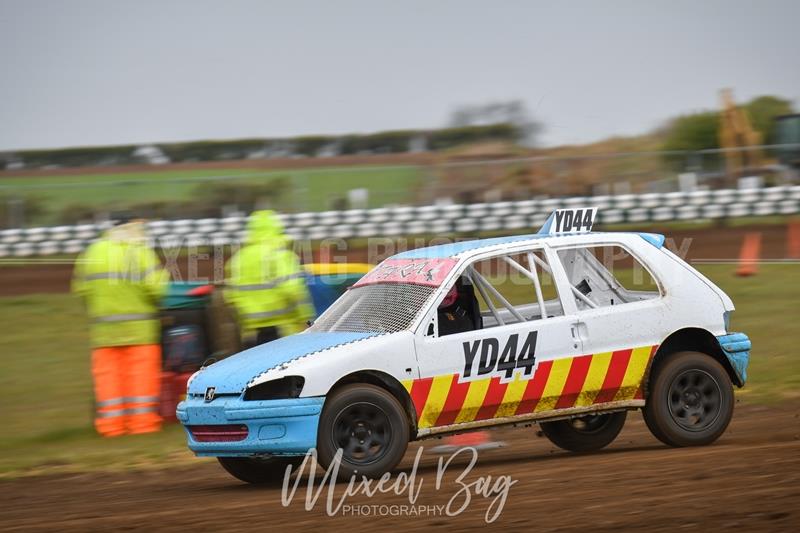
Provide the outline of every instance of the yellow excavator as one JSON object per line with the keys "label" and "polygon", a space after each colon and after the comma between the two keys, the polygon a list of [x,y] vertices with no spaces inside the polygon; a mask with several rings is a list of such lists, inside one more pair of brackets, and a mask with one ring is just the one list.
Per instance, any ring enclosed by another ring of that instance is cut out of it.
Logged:
{"label": "yellow excavator", "polygon": [[763,167],[764,159],[761,147],[762,143],[762,134],[753,129],[748,114],[743,108],[736,106],[731,89],[723,89],[720,93],[722,106],[719,135],[725,158],[727,175],[731,177],[740,177],[745,176]]}

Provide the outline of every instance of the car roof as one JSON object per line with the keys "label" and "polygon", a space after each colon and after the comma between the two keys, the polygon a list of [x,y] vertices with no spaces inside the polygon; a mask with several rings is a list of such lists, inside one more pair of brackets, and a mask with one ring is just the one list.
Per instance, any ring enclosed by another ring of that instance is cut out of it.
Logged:
{"label": "car roof", "polygon": [[463,241],[414,249],[396,254],[390,259],[427,259],[450,258],[463,258],[481,252],[489,252],[496,251],[501,252],[511,244],[542,243],[554,244],[561,240],[577,237],[586,237],[604,235],[637,235],[657,248],[662,248],[665,238],[660,234],[635,232],[589,232],[587,233],[570,233],[554,235],[544,234],[531,234]]}

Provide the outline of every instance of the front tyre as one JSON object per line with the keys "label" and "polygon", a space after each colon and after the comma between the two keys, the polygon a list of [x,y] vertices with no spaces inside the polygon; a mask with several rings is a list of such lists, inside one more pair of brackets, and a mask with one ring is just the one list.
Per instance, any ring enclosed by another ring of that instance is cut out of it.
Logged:
{"label": "front tyre", "polygon": [[222,467],[230,474],[240,480],[248,483],[255,484],[277,483],[282,482],[287,465],[298,466],[302,463],[304,456],[298,457],[274,457],[266,458],[234,457],[219,457],[217,458]]}
{"label": "front tyre", "polygon": [[541,430],[552,443],[565,450],[575,452],[586,452],[595,451],[603,448],[612,442],[620,432],[626,420],[627,411],[582,416],[569,419],[540,423]]}
{"label": "front tyre", "polygon": [[714,359],[708,355],[697,352],[679,352],[672,355],[656,369],[651,381],[650,392],[643,412],[644,420],[653,435],[666,444],[677,447],[706,445],[715,441],[726,429],[732,417],[734,405],[734,396],[732,383],[725,369]]}
{"label": "front tyre", "polygon": [[342,450],[341,461],[339,465],[339,479],[348,479],[353,475],[376,478],[396,467],[405,453],[410,435],[408,418],[404,409],[394,396],[382,388],[367,384],[355,384],[342,387],[326,400],[320,420],[317,443],[318,458],[321,465],[327,469],[332,468],[338,449]]}

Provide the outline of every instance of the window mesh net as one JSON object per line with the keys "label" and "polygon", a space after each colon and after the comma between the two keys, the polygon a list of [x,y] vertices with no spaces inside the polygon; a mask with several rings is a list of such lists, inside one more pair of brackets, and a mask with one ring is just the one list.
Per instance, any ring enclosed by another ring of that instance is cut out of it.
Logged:
{"label": "window mesh net", "polygon": [[315,332],[366,332],[391,333],[407,329],[422,310],[426,302],[435,291],[436,287],[408,284],[374,284],[350,289],[319,317],[307,331]]}

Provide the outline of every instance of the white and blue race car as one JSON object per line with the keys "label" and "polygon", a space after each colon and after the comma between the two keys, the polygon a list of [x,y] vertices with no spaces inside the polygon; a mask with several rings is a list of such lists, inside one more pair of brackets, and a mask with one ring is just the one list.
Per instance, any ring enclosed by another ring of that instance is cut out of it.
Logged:
{"label": "white and blue race car", "polygon": [[397,466],[411,440],[501,425],[539,423],[544,434],[557,445],[570,451],[592,451],[610,444],[621,430],[628,410],[641,409],[648,427],[658,439],[672,446],[706,445],[720,437],[731,419],[734,405],[733,385],[744,386],[751,345],[747,335],[727,331],[733,303],[723,291],[664,246],[664,237],[656,234],[591,232],[595,208],[556,211],[537,234],[461,242],[411,250],[386,259],[355,284],[303,332],[258,346],[203,368],[189,380],[186,400],[178,406],[177,415],[186,428],[189,446],[198,456],[216,456],[225,469],[241,480],[258,483],[281,477],[286,464],[298,462],[313,447],[323,468],[337,461],[340,475],[378,476]]}

